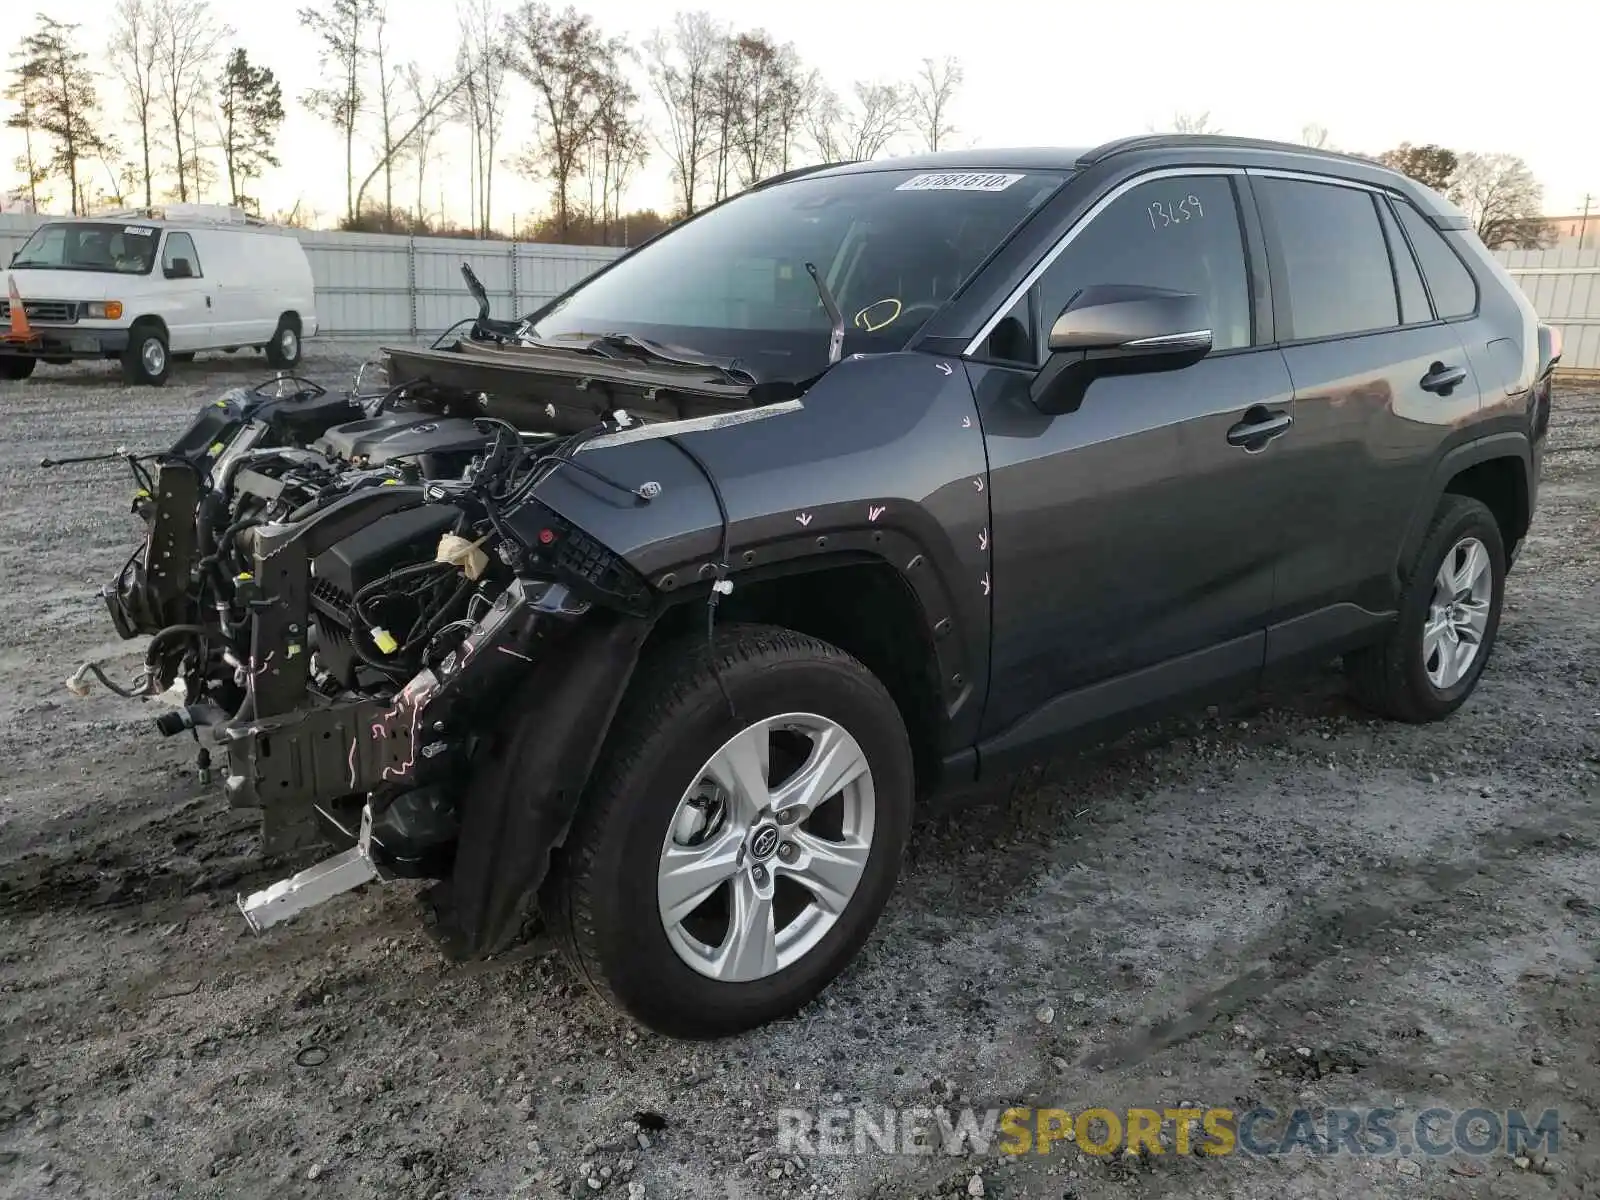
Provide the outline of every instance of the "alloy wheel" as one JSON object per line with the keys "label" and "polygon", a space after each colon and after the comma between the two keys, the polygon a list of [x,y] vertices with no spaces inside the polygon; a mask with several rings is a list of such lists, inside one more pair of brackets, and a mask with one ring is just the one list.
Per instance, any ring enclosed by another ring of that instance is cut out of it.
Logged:
{"label": "alloy wheel", "polygon": [[158,338],[148,337],[142,344],[140,350],[141,361],[146,373],[153,377],[160,376],[165,369],[167,358],[167,350]]}
{"label": "alloy wheel", "polygon": [[1423,665],[1432,687],[1444,691],[1456,685],[1469,671],[1480,652],[1488,624],[1494,584],[1492,564],[1487,549],[1478,538],[1469,536],[1462,539],[1446,554],[1436,574],[1422,637]]}
{"label": "alloy wheel", "polygon": [[747,982],[773,975],[800,960],[818,945],[845,911],[865,871],[872,848],[875,806],[872,774],[862,747],[844,727],[818,714],[790,713],[756,722],[733,736],[708,759],[679,800],[663,842],[658,865],[658,911],[672,948],[694,971],[722,982]]}

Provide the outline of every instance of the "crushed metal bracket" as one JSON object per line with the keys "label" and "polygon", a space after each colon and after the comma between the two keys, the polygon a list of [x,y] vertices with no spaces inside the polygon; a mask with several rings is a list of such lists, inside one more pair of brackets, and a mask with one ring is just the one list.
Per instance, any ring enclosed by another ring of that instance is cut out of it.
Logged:
{"label": "crushed metal bracket", "polygon": [[284,922],[317,905],[369,882],[386,879],[370,856],[372,815],[370,805],[363,809],[360,833],[356,845],[253,894],[236,898],[237,905],[252,930],[258,934],[268,927]]}

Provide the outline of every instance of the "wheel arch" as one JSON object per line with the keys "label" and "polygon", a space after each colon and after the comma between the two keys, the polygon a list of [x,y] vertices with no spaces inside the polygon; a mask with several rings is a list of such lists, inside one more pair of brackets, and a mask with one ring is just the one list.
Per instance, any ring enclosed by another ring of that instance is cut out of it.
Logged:
{"label": "wheel arch", "polygon": [[1440,457],[1429,477],[1429,484],[1417,509],[1413,512],[1396,568],[1397,580],[1402,580],[1419,552],[1434,514],[1446,494],[1468,495],[1483,502],[1492,511],[1500,528],[1508,556],[1527,531],[1532,517],[1532,487],[1531,448],[1525,433],[1508,431],[1490,434],[1456,446]]}
{"label": "wheel arch", "polygon": [[[750,578],[738,577],[734,591],[719,602],[715,619],[775,625],[825,641],[857,659],[883,683],[899,709],[912,745],[919,798],[937,788],[950,742],[951,725],[942,684],[944,673],[939,650],[951,623],[932,620],[914,584],[882,557],[838,555],[797,561]],[[650,632],[649,647],[677,637],[706,636],[705,589],[694,595],[679,597],[663,611]]]}

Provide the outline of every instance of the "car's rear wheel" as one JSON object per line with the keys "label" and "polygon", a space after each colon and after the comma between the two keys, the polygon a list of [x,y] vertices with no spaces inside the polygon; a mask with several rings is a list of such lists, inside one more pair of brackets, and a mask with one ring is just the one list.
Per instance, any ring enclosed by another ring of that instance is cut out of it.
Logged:
{"label": "car's rear wheel", "polygon": [[280,369],[289,369],[297,366],[300,361],[302,352],[299,323],[291,314],[281,318],[272,340],[265,345],[265,353],[270,366]]}
{"label": "car's rear wheel", "polygon": [[135,324],[130,331],[128,344],[121,359],[124,378],[131,383],[158,386],[163,385],[170,371],[171,357],[166,336],[160,326],[151,323]]}
{"label": "car's rear wheel", "polygon": [[1454,713],[1474,690],[1489,658],[1498,629],[1506,574],[1506,556],[1499,525],[1486,505],[1471,497],[1447,493],[1424,540],[1417,563],[1402,592],[1398,618],[1384,642],[1345,656],[1346,669],[1357,701],[1380,715],[1415,723],[1435,721]]}
{"label": "car's rear wheel", "polygon": [[600,769],[541,895],[541,909],[564,954],[601,996],[656,1031],[683,1037],[721,1037],[791,1014],[815,997],[851,960],[870,934],[893,888],[910,822],[913,782],[910,745],[898,709],[881,683],[860,663],[827,643],[769,626],[730,626],[719,632],[717,648],[725,699],[701,638],[665,648],[641,665],[606,745]]}
{"label": "car's rear wheel", "polygon": [[11,381],[20,381],[26,379],[32,375],[35,369],[37,361],[34,357],[21,355],[0,356],[0,379]]}

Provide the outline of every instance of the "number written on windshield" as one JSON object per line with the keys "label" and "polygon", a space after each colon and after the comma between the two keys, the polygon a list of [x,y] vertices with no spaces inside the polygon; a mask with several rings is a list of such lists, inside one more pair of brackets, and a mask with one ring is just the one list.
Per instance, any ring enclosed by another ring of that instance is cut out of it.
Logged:
{"label": "number written on windshield", "polygon": [[1175,202],[1158,200],[1149,203],[1148,213],[1153,229],[1161,229],[1204,217],[1204,212],[1199,199],[1192,193]]}

